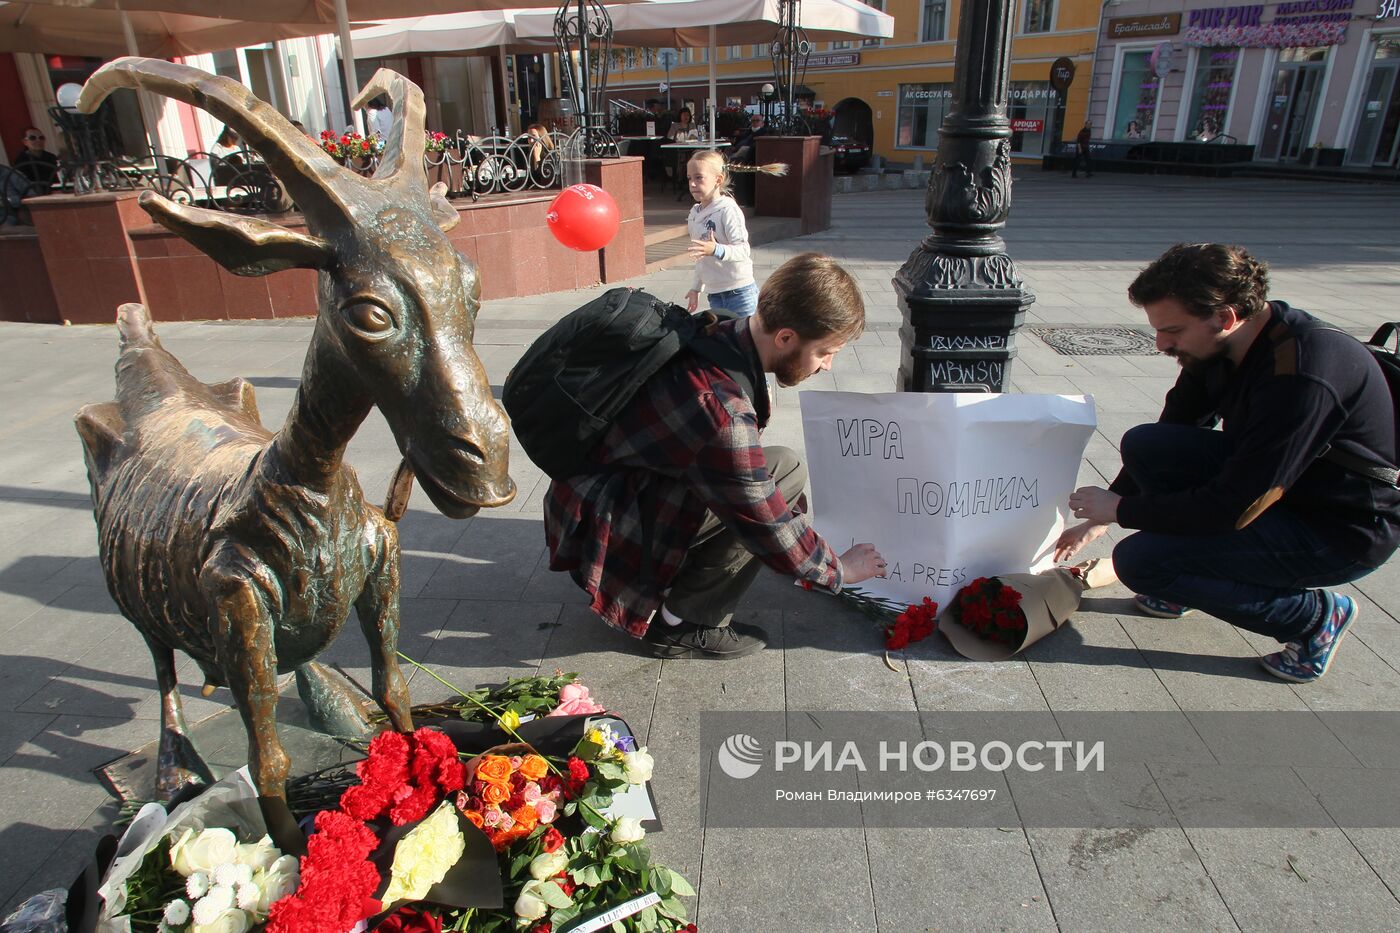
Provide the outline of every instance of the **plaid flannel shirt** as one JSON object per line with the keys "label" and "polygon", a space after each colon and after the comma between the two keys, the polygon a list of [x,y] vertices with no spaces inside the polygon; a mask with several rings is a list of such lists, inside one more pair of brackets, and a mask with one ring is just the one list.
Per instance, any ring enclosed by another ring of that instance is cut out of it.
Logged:
{"label": "plaid flannel shirt", "polygon": [[[841,588],[841,569],[835,553],[803,514],[788,505],[770,477],[760,439],[761,424],[752,404],[731,376],[696,355],[684,351],[647,382],[605,435],[596,456],[610,470],[552,482],[545,503],[545,525],[551,570],[567,571],[592,598],[590,608],[607,623],[638,637],[643,636],[709,509],[739,537],[749,551],[777,571],[833,592]],[[759,387],[764,381],[747,319],[721,324],[717,332],[731,339],[753,360]]]}

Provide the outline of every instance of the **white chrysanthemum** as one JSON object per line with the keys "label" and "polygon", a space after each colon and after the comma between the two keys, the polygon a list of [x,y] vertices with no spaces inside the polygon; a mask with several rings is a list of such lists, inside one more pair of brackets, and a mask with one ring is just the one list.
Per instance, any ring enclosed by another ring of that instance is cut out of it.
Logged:
{"label": "white chrysanthemum", "polygon": [[192,912],[192,921],[195,926],[205,926],[213,923],[224,909],[207,896],[195,902]]}
{"label": "white chrysanthemum", "polygon": [[262,897],[262,889],[255,883],[250,882],[238,885],[236,896],[236,905],[239,909],[249,913],[256,912]]}
{"label": "white chrysanthemum", "polygon": [[240,866],[235,863],[226,863],[216,867],[212,873],[212,879],[215,885],[233,887],[238,883],[237,876],[237,871]]}
{"label": "white chrysanthemum", "polygon": [[201,871],[194,871],[187,879],[185,888],[187,896],[194,901],[206,896],[210,887],[210,880],[208,875]]}
{"label": "white chrysanthemum", "polygon": [[163,922],[172,927],[181,927],[190,920],[190,909],[188,903],[182,899],[176,899],[166,906],[163,916]]}
{"label": "white chrysanthemum", "polygon": [[201,903],[208,902],[214,907],[216,914],[234,908],[235,900],[235,891],[233,887],[225,885],[213,885],[205,897],[201,899]]}

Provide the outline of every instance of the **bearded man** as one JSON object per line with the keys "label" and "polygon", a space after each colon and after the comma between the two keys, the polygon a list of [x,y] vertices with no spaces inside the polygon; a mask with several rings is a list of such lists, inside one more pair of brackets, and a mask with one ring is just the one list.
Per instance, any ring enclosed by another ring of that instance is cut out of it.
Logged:
{"label": "bearded man", "polygon": [[1064,531],[1056,555],[1067,560],[1114,523],[1137,532],[1118,543],[1112,554],[1118,577],[1137,592],[1136,605],[1148,615],[1177,619],[1194,608],[1284,644],[1282,649],[1259,659],[1266,670],[1285,681],[1310,682],[1324,676],[1343,638],[1358,618],[1355,599],[1332,589],[1368,574],[1395,552],[1400,521],[1400,490],[1396,486],[1396,413],[1386,378],[1370,352],[1354,338],[1281,301],[1269,301],[1267,266],[1240,247],[1215,244],[1178,244],[1142,271],[1128,290],[1129,299],[1144,310],[1160,351],[1178,360],[1182,370],[1157,423],[1130,428],[1121,441],[1122,470],[1109,488],[1083,487],[1070,496],[1070,509],[1085,522]]}
{"label": "bearded man", "polygon": [[658,658],[740,658],[764,648],[767,638],[759,627],[731,622],[736,606],[764,563],[812,588],[833,592],[885,572],[885,562],[871,544],[857,544],[840,556],[811,526],[805,514],[806,469],[790,448],[761,445],[760,434],[770,418],[765,376],[771,372],[783,386],[793,386],[830,367],[835,355],[864,331],[864,306],[856,281],[831,258],[810,252],[790,259],[772,274],[760,291],[756,315],[716,324],[709,338],[727,345],[744,364],[758,397],[750,399],[732,375],[697,353],[683,351],[646,382],[614,421],[592,456],[599,470],[552,482],[544,508],[551,570],[567,571],[591,599],[590,608],[605,622],[642,640]]}

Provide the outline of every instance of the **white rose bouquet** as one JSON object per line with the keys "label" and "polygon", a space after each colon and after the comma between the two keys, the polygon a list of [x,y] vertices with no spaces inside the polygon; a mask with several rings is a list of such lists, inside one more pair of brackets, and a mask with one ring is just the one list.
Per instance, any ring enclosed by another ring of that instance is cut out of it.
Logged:
{"label": "white rose bouquet", "polygon": [[266,832],[253,785],[244,768],[167,814],[160,804],[148,804],[138,814],[121,841],[118,854],[99,892],[104,903],[98,921],[98,933],[245,933],[266,920],[271,904],[295,890],[299,876],[298,858],[280,852]]}

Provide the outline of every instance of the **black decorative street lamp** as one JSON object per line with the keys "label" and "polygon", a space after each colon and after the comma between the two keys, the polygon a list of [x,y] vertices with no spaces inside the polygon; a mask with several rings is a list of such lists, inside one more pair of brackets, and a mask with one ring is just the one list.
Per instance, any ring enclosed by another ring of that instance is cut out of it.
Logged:
{"label": "black decorative street lamp", "polygon": [[617,156],[617,147],[608,129],[603,105],[611,60],[613,25],[606,8],[597,0],[562,0],[554,21],[554,37],[562,65],[561,70],[577,110],[581,150],[578,154],[584,159]]}
{"label": "black decorative street lamp", "polygon": [[940,128],[940,141],[924,203],[931,232],[896,274],[893,282],[902,312],[901,343],[903,351],[898,384],[904,391],[1008,391],[1016,333],[1034,296],[1025,286],[999,234],[1009,212],[1011,200],[1010,128],[1007,116],[1008,86],[1014,0],[962,0],[951,107]]}
{"label": "black decorative street lamp", "polygon": [[778,95],[784,106],[783,118],[775,124],[778,132],[789,134],[806,133],[806,129],[801,127],[795,113],[796,87],[804,81],[807,64],[812,45],[801,25],[801,0],[778,0],[779,28],[771,44],[770,49]]}

